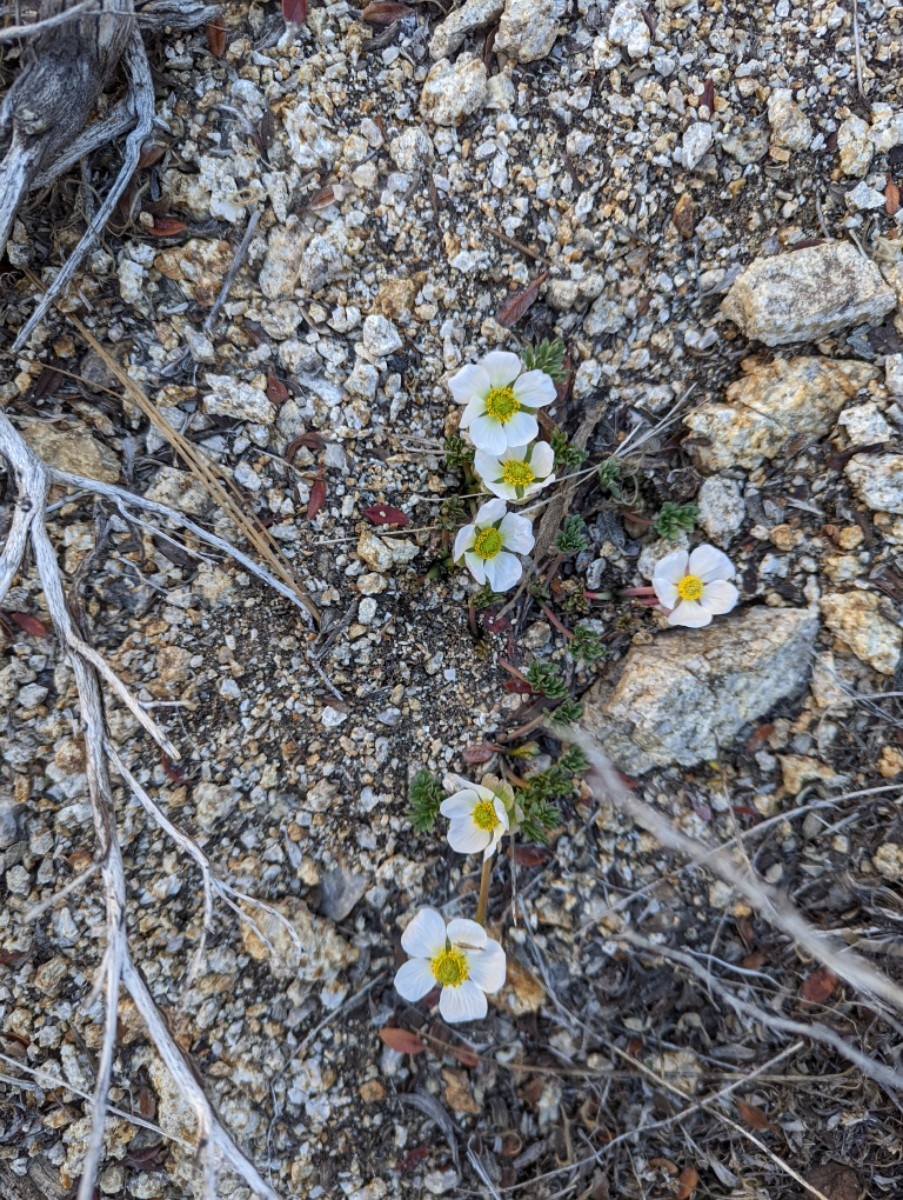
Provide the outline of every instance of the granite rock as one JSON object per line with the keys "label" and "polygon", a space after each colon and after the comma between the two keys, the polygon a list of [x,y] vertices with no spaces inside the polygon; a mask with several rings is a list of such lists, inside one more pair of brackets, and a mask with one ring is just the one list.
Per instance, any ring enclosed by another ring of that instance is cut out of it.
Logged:
{"label": "granite rock", "polygon": [[504,0],[466,0],[461,7],[453,10],[435,29],[429,44],[429,53],[433,60],[448,58],[459,49],[469,34],[486,26],[497,20],[505,7]]}
{"label": "granite rock", "polygon": [[842,593],[831,593],[821,598],[820,607],[827,627],[843,645],[862,661],[881,674],[892,675],[898,665],[903,644],[903,629],[882,613],[883,601],[872,592],[855,590]]}
{"label": "granite rock", "polygon": [[828,433],[842,407],[879,374],[877,367],[855,360],[834,360],[804,356],[767,362],[754,358],[747,359],[741,364],[745,374],[727,387],[725,402],[705,402],[685,417],[685,425],[701,439],[687,445],[697,467],[710,472],[734,466],[753,468],[764,459],[771,459],[778,455],[789,439],[802,435],[818,439]]}
{"label": "granite rock", "polygon": [[446,59],[442,59],[435,63],[426,76],[421,94],[420,108],[423,117],[440,126],[457,126],[482,107],[487,95],[488,72],[481,59],[472,55],[462,55],[453,63]]}
{"label": "granite rock", "polygon": [[548,55],[562,30],[560,23],[567,6],[565,0],[507,0],[500,22],[495,44],[496,49],[504,51],[518,62],[523,63],[533,62]]}
{"label": "granite rock", "polygon": [[903,514],[903,454],[856,454],[846,466],[845,473],[860,500],[874,511]]}
{"label": "granite rock", "polygon": [[835,331],[866,323],[876,324],[896,305],[896,297],[876,266],[849,243],[830,241],[771,257],[755,259],[736,279],[722,305],[723,315],[738,325],[745,336],[774,347],[800,341],[813,341]]}
{"label": "granite rock", "polygon": [[651,645],[634,646],[628,653],[613,685],[606,680],[597,684],[585,698],[585,724],[619,768],[633,775],[675,764],[687,766],[715,757],[729,744],[743,726],[767,714],[778,701],[799,692],[807,681],[813,644],[819,619],[811,610],[754,608],[700,630],[680,630],[657,636]]}

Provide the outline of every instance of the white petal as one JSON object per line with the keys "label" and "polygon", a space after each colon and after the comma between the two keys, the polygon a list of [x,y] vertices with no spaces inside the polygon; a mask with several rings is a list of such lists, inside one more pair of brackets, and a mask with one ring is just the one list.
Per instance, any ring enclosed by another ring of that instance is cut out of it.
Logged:
{"label": "white petal", "polygon": [[515,487],[502,481],[494,481],[482,476],[482,482],[486,489],[496,496],[501,498],[506,501],[515,502],[519,502]]}
{"label": "white petal", "polygon": [[471,547],[475,539],[476,532],[474,524],[470,524],[462,527],[458,532],[455,539],[453,554],[453,559],[456,563],[463,557],[466,550]]}
{"label": "white petal", "polygon": [[676,585],[667,580],[658,578],[654,578],[653,585],[657,599],[666,609],[674,609],[679,602],[680,598],[678,589]]}
{"label": "white petal", "polygon": [[515,447],[528,444],[534,440],[538,433],[538,423],[534,415],[524,411],[514,414],[503,428],[506,444]]}
{"label": "white petal", "polygon": [[481,361],[480,366],[487,375],[492,387],[505,387],[517,378],[522,368],[522,363],[518,355],[511,352],[499,351],[491,351]]}
{"label": "white petal", "polygon": [[544,478],[552,472],[554,465],[554,452],[548,442],[537,442],[532,448],[530,462],[535,475]]}
{"label": "white petal", "polygon": [[470,435],[475,447],[487,453],[494,454],[501,454],[507,445],[507,438],[500,424],[495,420],[484,413],[473,420],[470,429]]}
{"label": "white petal", "polygon": [[689,558],[688,572],[696,576],[706,583],[716,580],[728,580],[734,578],[735,570],[733,564],[725,553],[706,543],[694,549]]}
{"label": "white petal", "polygon": [[468,401],[459,421],[459,425],[460,429],[466,430],[472,423],[475,419],[486,412],[486,400],[480,397],[475,397]]}
{"label": "white petal", "polygon": [[698,601],[682,600],[668,617],[669,626],[682,626],[690,628],[700,628],[709,625],[712,620],[712,615]]}
{"label": "white petal", "polygon": [[402,965],[396,973],[394,983],[395,988],[404,999],[413,1002],[421,999],[436,986],[436,980],[428,961],[424,958],[413,958]]}
{"label": "white petal", "polygon": [[485,849],[491,840],[491,833],[477,827],[469,817],[465,819],[456,819],[451,822],[447,835],[447,840],[452,849],[459,853],[466,855],[480,853]]}
{"label": "white petal", "polygon": [[500,522],[499,529],[503,537],[506,549],[519,554],[527,554],[532,550],[535,541],[531,522],[529,518],[510,513]]}
{"label": "white petal", "polygon": [[495,812],[500,824],[501,832],[499,836],[507,830],[509,826],[509,820],[507,810],[503,802],[498,796],[494,796],[492,801]]}
{"label": "white petal", "polygon": [[487,1015],[488,1005],[484,992],[476,984],[468,980],[455,987],[443,987],[439,1001],[439,1011],[444,1020],[451,1023],[482,1019]]}
{"label": "white petal", "polygon": [[476,515],[475,520],[475,524],[481,528],[488,525],[492,525],[501,520],[507,512],[507,508],[503,500],[495,499],[486,502],[481,506]]}
{"label": "white petal", "polygon": [[498,456],[488,454],[480,450],[476,450],[474,457],[474,467],[477,474],[485,483],[498,480],[501,474],[500,460]]}
{"label": "white petal", "polygon": [[431,958],[444,949],[446,941],[446,924],[439,912],[429,907],[421,908],[406,928],[401,938],[401,944],[406,953],[414,957]]}
{"label": "white petal", "polygon": [[486,584],[485,560],[480,557],[471,551],[467,551],[464,556],[464,561],[467,568],[471,573],[475,580],[481,585]]}
{"label": "white petal", "polygon": [[455,400],[459,403],[466,403],[474,397],[479,396],[485,400],[491,386],[489,375],[482,365],[476,364],[469,364],[465,366],[450,379],[448,385]]}
{"label": "white petal", "polygon": [[486,561],[485,566],[486,578],[493,591],[497,593],[502,593],[514,587],[520,579],[523,572],[523,566],[515,556],[506,552],[502,552],[494,558]]}
{"label": "white petal", "polygon": [[492,993],[498,991],[504,984],[506,976],[506,955],[500,944],[493,940],[488,940],[484,949],[468,954],[469,977],[485,992]]}
{"label": "white petal", "polygon": [[516,381],[513,388],[515,396],[521,404],[528,408],[534,409],[550,404],[556,399],[557,391],[554,383],[548,375],[538,369],[523,373]]}
{"label": "white petal", "polygon": [[653,575],[653,586],[657,588],[659,580],[676,585],[686,576],[689,559],[687,551],[675,551],[665,556],[655,565]]}
{"label": "white petal", "polygon": [[475,921],[463,918],[455,918],[448,924],[448,936],[452,945],[467,949],[480,950],[486,947],[488,942],[488,936],[484,927]]}
{"label": "white petal", "polygon": [[462,790],[443,800],[440,806],[440,814],[450,819],[469,817],[479,800],[477,793],[472,790]]}
{"label": "white petal", "polygon": [[700,603],[706,610],[715,615],[721,615],[731,611],[736,605],[739,599],[739,593],[736,587],[732,583],[722,580],[715,580],[705,585]]}

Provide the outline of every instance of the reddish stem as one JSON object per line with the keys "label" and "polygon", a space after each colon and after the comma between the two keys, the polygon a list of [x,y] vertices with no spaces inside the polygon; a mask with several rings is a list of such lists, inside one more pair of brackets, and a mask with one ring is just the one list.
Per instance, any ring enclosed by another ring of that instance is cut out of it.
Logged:
{"label": "reddish stem", "polygon": [[552,626],[555,628],[569,639],[574,638],[574,633],[567,628],[557,617],[548,606],[543,606],[542,611]]}

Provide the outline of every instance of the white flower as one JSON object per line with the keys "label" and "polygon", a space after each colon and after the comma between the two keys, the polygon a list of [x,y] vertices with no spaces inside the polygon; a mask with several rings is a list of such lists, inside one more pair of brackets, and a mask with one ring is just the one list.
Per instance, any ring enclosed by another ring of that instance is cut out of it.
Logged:
{"label": "white flower", "polygon": [[456,402],[466,405],[460,421],[460,429],[468,429],[474,446],[488,454],[501,455],[508,446],[524,446],[538,437],[538,423],[535,416],[536,409],[554,402],[557,394],[555,384],[547,374],[538,370],[523,371],[523,364],[516,354],[503,351],[491,351],[477,364],[467,364],[448,383]]}
{"label": "white flower", "polygon": [[395,973],[395,988],[404,999],[412,1002],[420,1000],[438,985],[442,988],[439,1000],[439,1013],[449,1023],[480,1019],[486,1016],[488,1007],[486,996],[499,990],[504,985],[506,974],[506,956],[500,944],[489,938],[481,925],[466,919],[454,919],[447,926],[439,913],[431,908],[424,908],[417,913],[403,933],[400,944],[411,958]]}
{"label": "white flower", "polygon": [[512,501],[521,501],[533,495],[555,479],[554,468],[554,452],[547,442],[537,442],[529,446],[509,447],[500,455],[492,455],[478,449],[475,454],[474,461],[475,470],[488,490],[497,496]]}
{"label": "white flower", "polygon": [[708,544],[697,547],[690,555],[685,551],[674,552],[661,559],[654,569],[652,585],[659,601],[666,610],[671,610],[668,617],[669,624],[696,628],[706,626],[711,623],[713,615],[719,615],[732,611],[740,598],[737,588],[727,580],[734,578],[735,570],[729,558],[722,552]]}
{"label": "white flower", "polygon": [[462,559],[479,584],[487,583],[497,594],[508,590],[518,582],[524,569],[515,554],[528,554],[534,544],[531,521],[527,518],[508,513],[504,500],[496,499],[487,502],[479,509],[473,523],[463,527],[456,536],[453,554],[454,561],[458,563]]}
{"label": "white flower", "polygon": [[[443,801],[440,807],[441,814],[451,820],[447,838],[451,848],[462,854],[472,854],[483,852],[485,858],[492,857],[502,837],[509,829],[509,815],[502,795],[491,787],[462,780],[464,787]],[[496,781],[489,775],[488,780]]]}

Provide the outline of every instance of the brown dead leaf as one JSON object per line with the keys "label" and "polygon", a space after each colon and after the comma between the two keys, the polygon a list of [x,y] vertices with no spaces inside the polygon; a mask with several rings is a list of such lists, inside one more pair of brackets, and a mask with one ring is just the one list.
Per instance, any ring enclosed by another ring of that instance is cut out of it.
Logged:
{"label": "brown dead leaf", "polygon": [[742,1119],[751,1129],[762,1130],[775,1128],[761,1108],[745,1101],[741,1098],[736,1098],[736,1107]]}
{"label": "brown dead leaf", "polygon": [[307,506],[306,515],[308,520],[313,520],[320,511],[325,503],[327,494],[325,481],[321,478],[317,478],[311,486]]}
{"label": "brown dead leaf", "polygon": [[166,152],[166,148],[158,143],[150,142],[143,145],[138,163],[137,170],[143,170],[148,168],[161,160]]}
{"label": "brown dead leaf", "polygon": [[157,237],[169,237],[176,236],[186,231],[188,227],[186,223],[176,218],[160,217],[153,218],[153,225],[147,230],[151,235]]}
{"label": "brown dead leaf", "polygon": [[508,297],[499,308],[496,319],[499,324],[507,328],[513,327],[526,313],[536,300],[541,286],[549,276],[549,272],[545,271],[519,292]]}
{"label": "brown dead leaf", "polygon": [[410,523],[410,517],[400,509],[386,504],[380,503],[362,510],[362,515],[373,524],[379,526],[404,526]]}
{"label": "brown dead leaf", "polygon": [[488,762],[499,751],[500,747],[491,743],[483,743],[466,747],[462,754],[462,759],[469,765],[482,765]]}
{"label": "brown dead leaf", "polygon": [[50,631],[47,625],[39,619],[29,614],[16,611],[11,611],[6,614],[18,627],[31,636],[42,638],[49,636]]}
{"label": "brown dead leaf", "polygon": [[379,1030],[380,1039],[391,1049],[404,1054],[415,1055],[425,1052],[427,1048],[425,1043],[415,1034],[399,1027],[385,1026]]}
{"label": "brown dead leaf", "polygon": [[300,24],[306,22],[307,12],[307,0],[282,0],[282,14],[286,24],[291,23]]}
{"label": "brown dead leaf", "polygon": [[809,1008],[825,1004],[832,996],[839,982],[838,976],[827,967],[822,966],[811,973],[806,979],[801,988],[801,1007]]}
{"label": "brown dead leaf", "polygon": [[206,32],[209,48],[211,53],[214,57],[221,58],[225,52],[226,46],[226,30],[225,25],[221,17],[218,17],[207,23]]}
{"label": "brown dead leaf", "polygon": [[275,406],[279,405],[289,398],[290,392],[286,385],[275,375],[271,373],[267,375],[267,396],[270,402]]}
{"label": "brown dead leaf", "polygon": [[373,0],[364,9],[361,14],[361,19],[365,22],[375,26],[390,25],[397,21],[414,15],[414,10],[407,5],[393,0]]}
{"label": "brown dead leaf", "polygon": [[662,1170],[672,1176],[676,1176],[679,1171],[678,1165],[670,1159],[662,1157],[649,1159],[649,1165],[655,1169]]}
{"label": "brown dead leaf", "polygon": [[806,1175],[806,1181],[825,1195],[830,1200],[863,1200],[865,1190],[855,1170],[849,1166],[835,1161],[829,1161],[814,1168]]}
{"label": "brown dead leaf", "polygon": [[886,175],[885,200],[885,209],[887,214],[892,217],[896,215],[900,208],[900,190],[893,180],[889,171]]}
{"label": "brown dead leaf", "polygon": [[682,1170],[678,1179],[678,1189],[676,1195],[676,1200],[689,1200],[698,1185],[698,1173],[695,1166],[689,1165]]}
{"label": "brown dead leaf", "polygon": [[709,78],[705,80],[702,91],[699,98],[699,105],[708,109],[710,114],[714,113],[715,105],[715,92],[713,80]]}
{"label": "brown dead leaf", "polygon": [[286,449],[285,454],[286,461],[291,463],[299,449],[304,448],[308,449],[312,452],[322,450],[326,443],[320,434],[313,431],[309,431],[294,438],[289,444]]}
{"label": "brown dead leaf", "polygon": [[507,1011],[516,1016],[539,1012],[546,999],[546,992],[544,986],[536,976],[514,957],[508,956],[506,982],[501,994],[501,1004]]}

